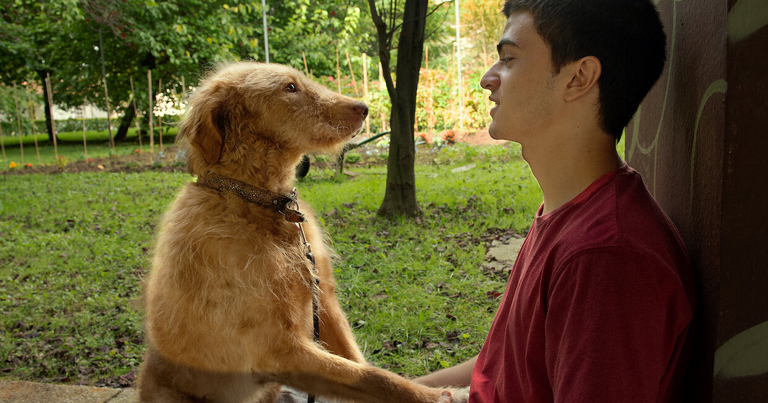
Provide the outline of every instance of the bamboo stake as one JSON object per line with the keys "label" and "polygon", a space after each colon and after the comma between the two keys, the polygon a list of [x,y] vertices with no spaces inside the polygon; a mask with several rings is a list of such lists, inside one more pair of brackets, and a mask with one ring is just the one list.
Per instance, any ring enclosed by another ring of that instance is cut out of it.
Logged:
{"label": "bamboo stake", "polygon": [[359,97],[359,93],[355,78],[354,71],[352,67],[350,58],[347,50],[345,50],[345,54],[347,59],[351,77],[352,77],[353,85],[355,91],[356,97]]}
{"label": "bamboo stake", "polygon": [[24,165],[24,158],[23,145],[21,129],[20,118],[18,108],[18,100],[16,82],[13,86],[14,100],[15,108],[17,124],[18,133],[20,145],[21,159],[21,164]]}
{"label": "bamboo stake", "polygon": [[336,57],[337,77],[338,93],[341,94],[341,87],[340,68],[339,55],[338,46],[336,49]]}
{"label": "bamboo stake", "polygon": [[29,92],[25,91],[30,119],[31,123],[33,136],[38,164],[41,164],[39,149],[38,143],[36,135],[35,124],[35,118],[33,106],[32,102],[29,96]]}
{"label": "bamboo stake", "polygon": [[304,63],[305,71],[305,75],[309,76],[309,72],[308,70],[306,58],[305,53],[306,52],[302,51],[302,55]]}
{"label": "bamboo stake", "polygon": [[58,161],[57,143],[57,139],[55,127],[55,121],[53,111],[52,90],[51,86],[50,73],[47,73],[46,82],[47,92],[47,96],[50,114],[51,127],[51,131],[54,145],[55,161]]}
{"label": "bamboo stake", "polygon": [[[160,151],[162,154],[163,150],[163,142],[162,121],[162,115],[158,115],[159,133],[159,137]],[[162,92],[162,80],[160,77],[158,87],[158,93],[161,94]]]}
{"label": "bamboo stake", "polygon": [[87,159],[88,161],[87,152],[86,135],[85,114],[86,106],[87,102],[85,97],[83,98],[82,121],[82,133],[84,149],[84,156],[87,163]]}
{"label": "bamboo stake", "polygon": [[[129,77],[131,89],[132,100],[134,108],[134,113],[137,132],[138,141],[139,141],[140,148],[143,152],[143,145],[142,143],[140,127],[138,111],[134,89],[132,78],[133,77]],[[182,83],[183,81],[183,75],[182,77]]]}
{"label": "bamboo stake", "polygon": [[[362,53],[363,61],[363,70],[364,86],[363,88],[364,92],[364,96],[367,100],[368,92],[368,74],[367,53]],[[370,134],[370,119],[365,119],[366,129],[366,135],[369,136]]]}
{"label": "bamboo stake", "polygon": [[149,119],[149,125],[150,147],[150,152],[154,152],[153,128],[153,117],[152,94],[151,71],[151,69],[147,71],[148,85],[148,89],[149,107],[148,111]]}

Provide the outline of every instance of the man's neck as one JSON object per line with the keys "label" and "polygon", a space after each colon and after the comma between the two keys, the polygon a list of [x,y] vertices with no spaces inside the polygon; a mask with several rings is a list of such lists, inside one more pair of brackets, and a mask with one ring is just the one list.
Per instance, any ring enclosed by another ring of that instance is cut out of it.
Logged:
{"label": "man's neck", "polygon": [[[572,200],[596,180],[608,173],[622,166],[623,162],[616,152],[612,137],[601,133],[595,137],[600,141],[583,141],[575,140],[564,146],[553,144],[537,144],[527,147],[523,145],[523,155],[542,189],[544,197],[544,203],[543,214],[549,213]],[[574,140],[582,137],[572,136]],[[598,136],[608,136],[603,139]]]}

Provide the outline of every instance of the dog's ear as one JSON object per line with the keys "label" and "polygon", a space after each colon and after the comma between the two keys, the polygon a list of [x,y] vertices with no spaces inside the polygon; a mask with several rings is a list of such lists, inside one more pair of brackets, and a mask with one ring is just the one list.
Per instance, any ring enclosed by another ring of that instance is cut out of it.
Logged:
{"label": "dog's ear", "polygon": [[207,164],[212,165],[219,161],[223,150],[225,134],[226,99],[216,96],[210,97],[202,97],[201,102],[194,102],[190,110],[180,128],[179,135],[187,139],[190,143],[198,148],[202,157]]}
{"label": "dog's ear", "polygon": [[217,104],[211,106],[205,117],[205,121],[200,123],[206,127],[200,127],[195,137],[194,141],[200,150],[205,162],[212,165],[219,161],[224,147],[224,140],[226,133],[226,126],[224,121],[226,105],[226,101],[219,99]]}

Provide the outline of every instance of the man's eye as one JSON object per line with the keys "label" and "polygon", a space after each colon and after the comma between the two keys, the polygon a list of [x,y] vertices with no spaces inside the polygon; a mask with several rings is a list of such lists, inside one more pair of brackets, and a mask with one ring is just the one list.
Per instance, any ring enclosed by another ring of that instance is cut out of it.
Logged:
{"label": "man's eye", "polygon": [[290,83],[285,89],[289,92],[297,92],[297,89],[294,83]]}
{"label": "man's eye", "polygon": [[507,64],[514,58],[508,57],[504,57],[506,58],[501,58],[500,61],[504,63],[502,64]]}

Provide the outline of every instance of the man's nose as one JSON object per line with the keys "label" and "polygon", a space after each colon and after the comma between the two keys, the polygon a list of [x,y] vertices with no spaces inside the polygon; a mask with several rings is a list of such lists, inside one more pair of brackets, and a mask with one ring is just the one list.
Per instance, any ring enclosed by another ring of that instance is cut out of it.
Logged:
{"label": "man's nose", "polygon": [[492,92],[499,86],[500,80],[498,76],[494,72],[492,67],[484,74],[480,82],[481,87]]}

